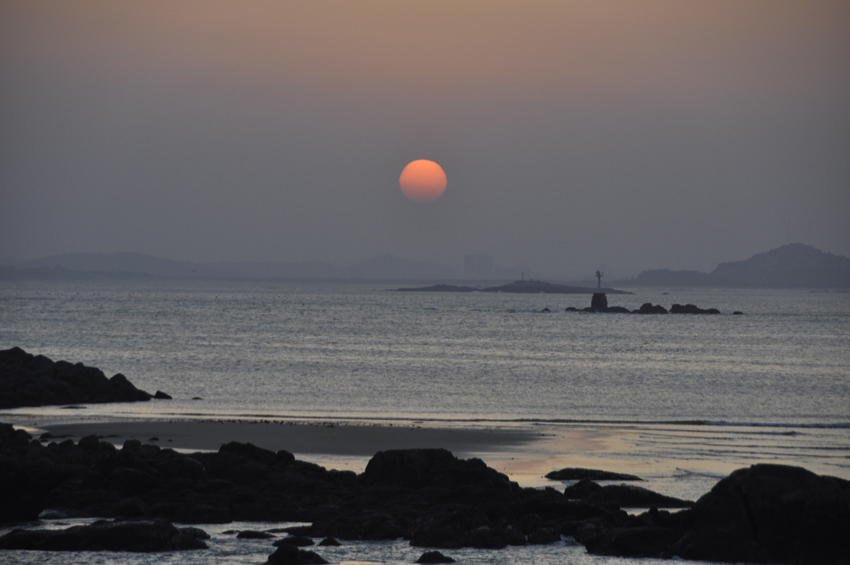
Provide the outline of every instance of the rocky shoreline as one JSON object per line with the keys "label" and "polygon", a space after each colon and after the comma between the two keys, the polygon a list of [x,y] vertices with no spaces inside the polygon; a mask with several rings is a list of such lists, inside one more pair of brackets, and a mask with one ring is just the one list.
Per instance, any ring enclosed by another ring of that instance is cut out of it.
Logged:
{"label": "rocky shoreline", "polygon": [[[478,459],[461,460],[444,449],[393,450],[376,453],[362,474],[331,470],[298,460],[288,451],[271,452],[248,443],[227,443],[216,452],[184,454],[128,439],[120,449],[95,436],[57,442],[36,439],[4,423],[0,427],[0,521],[31,522],[43,516],[112,518],[97,528],[113,528],[130,520],[140,535],[159,540],[149,551],[197,547],[204,534],[194,530],[172,529],[171,522],[187,524],[222,523],[233,521],[310,522],[309,526],[286,529],[292,535],[343,540],[409,540],[412,546],[443,550],[465,547],[500,549],[509,545],[548,544],[570,535],[594,554],[640,557],[678,557],[686,559],[748,562],[827,563],[850,559],[850,481],[814,474],[802,468],[777,465],[757,465],[736,471],[693,504],[679,500],[686,509],[677,512],[663,511],[657,499],[637,500],[633,495],[650,496],[656,493],[622,485],[601,486],[587,478],[566,490],[522,488]],[[36,539],[41,534],[25,528],[0,537],[0,548],[25,547],[17,542]],[[302,562],[313,557],[279,547],[278,562]],[[623,508],[649,508],[636,516]],[[82,546],[66,544],[69,551]]]}
{"label": "rocky shoreline", "polygon": [[30,354],[18,347],[0,351],[0,409],[54,405],[89,403],[133,402],[172,398],[159,390],[154,395],[136,388],[121,372],[108,379],[100,369],[79,363],[74,364],[62,360],[54,362],[46,356]]}

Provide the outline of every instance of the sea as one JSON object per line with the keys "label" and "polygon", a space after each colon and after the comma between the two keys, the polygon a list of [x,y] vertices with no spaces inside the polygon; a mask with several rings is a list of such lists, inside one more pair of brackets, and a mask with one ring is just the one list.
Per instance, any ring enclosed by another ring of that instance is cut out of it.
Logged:
{"label": "sea", "polygon": [[[720,309],[721,315],[637,315],[570,312],[565,308],[590,306],[590,295],[398,292],[410,282],[223,281],[219,280],[124,280],[116,281],[0,281],[0,346],[98,367],[108,375],[123,373],[140,389],[170,393],[173,401],[0,410],[0,421],[31,425],[124,419],[185,419],[533,430],[542,438],[517,452],[480,454],[483,460],[525,486],[563,488],[565,484],[544,479],[541,471],[579,465],[640,474],[654,491],[695,500],[734,469],[762,462],[800,465],[818,473],[850,479],[850,293],[842,291],[624,288],[633,294],[608,294],[609,305],[636,309],[648,302],[668,307],[675,303]],[[273,523],[206,527],[213,536],[210,550],[169,555],[0,553],[0,563],[263,563],[271,551],[268,542],[236,540],[229,530],[281,527]],[[603,565],[652,561],[590,556],[570,538],[549,546],[446,552],[461,563],[567,563]],[[401,540],[390,542],[358,542],[319,551],[331,563],[412,563],[423,551]],[[311,459],[328,467],[362,469],[367,459],[328,456]],[[79,520],[44,521],[40,527],[64,527]]]}

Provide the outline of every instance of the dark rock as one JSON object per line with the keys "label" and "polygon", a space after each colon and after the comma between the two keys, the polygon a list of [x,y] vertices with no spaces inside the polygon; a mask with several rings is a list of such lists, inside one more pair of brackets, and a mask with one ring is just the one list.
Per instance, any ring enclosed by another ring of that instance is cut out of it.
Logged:
{"label": "dark rock", "polygon": [[601,491],[602,486],[588,479],[583,479],[566,488],[564,492],[564,496],[569,499],[575,500],[578,499],[583,499],[596,492]]}
{"label": "dark rock", "polygon": [[438,551],[428,551],[423,553],[415,563],[452,563],[456,562],[453,558],[446,556]]}
{"label": "dark rock", "polygon": [[288,565],[326,564],[328,562],[314,552],[299,549],[294,546],[285,544],[278,547],[276,551],[268,557],[268,563]]}
{"label": "dark rock", "polygon": [[154,395],[153,398],[158,399],[165,399],[169,400],[173,397],[166,393],[159,390],[157,390]]}
{"label": "dark rock", "polygon": [[540,527],[528,536],[528,543],[536,545],[550,544],[560,540],[560,528],[550,527]]}
{"label": "dark rock", "polygon": [[511,491],[511,483],[506,476],[488,467],[479,459],[460,460],[444,449],[414,449],[410,450],[391,450],[378,452],[369,462],[362,477],[366,484],[383,484],[417,488],[429,486],[437,486],[445,488],[456,489],[466,486],[477,488],[494,488],[504,491]]}
{"label": "dark rock", "polygon": [[258,447],[250,443],[245,443],[231,442],[221,446],[218,453],[227,453],[239,456],[266,465],[274,465],[277,460],[277,455],[272,451]]}
{"label": "dark rock", "polygon": [[600,555],[609,555],[625,557],[650,557],[659,556],[677,540],[678,536],[676,532],[666,528],[647,526],[627,528],[610,528],[600,535],[588,541],[586,545],[588,552]]}
{"label": "dark rock", "polygon": [[99,448],[100,442],[96,435],[90,435],[79,439],[78,445],[81,449],[88,450],[95,450]]}
{"label": "dark rock", "polygon": [[339,541],[332,537],[326,537],[317,545],[322,546],[341,546],[341,543]]}
{"label": "dark rock", "polygon": [[671,314],[720,314],[720,311],[714,308],[707,309],[703,309],[691,304],[682,305],[678,304],[672,304],[670,311]]}
{"label": "dark rock", "polygon": [[743,315],[743,312],[741,311],[735,311],[734,310],[733,315]]}
{"label": "dark rock", "polygon": [[669,551],[683,558],[704,560],[791,563],[826,563],[850,560],[850,481],[826,476],[819,476],[802,468],[780,465],[761,464],[736,471],[721,481],[708,493],[699,499],[687,516],[687,531]]}
{"label": "dark rock", "polygon": [[142,445],[140,440],[136,439],[126,439],[121,450],[130,452],[139,451]]}
{"label": "dark rock", "polygon": [[152,396],[144,391],[138,389],[123,376],[119,374],[109,379],[99,369],[85,366],[81,363],[73,364],[63,361],[54,362],[45,356],[35,356],[16,347],[11,349],[0,351],[0,409],[27,406],[58,405],[77,405],[81,403],[123,402],[149,400]]}
{"label": "dark rock", "polygon": [[632,312],[631,311],[624,307],[620,306],[613,306],[605,309],[603,312],[608,313],[623,313],[627,314]]}
{"label": "dark rock", "polygon": [[108,551],[153,552],[206,549],[207,545],[200,539],[197,530],[184,531],[165,520],[152,520],[108,521],[102,520],[86,526],[77,526],[61,530],[14,530],[0,538],[0,549],[18,550],[63,551]]}
{"label": "dark rock", "polygon": [[598,505],[615,505],[620,508],[627,507],[637,508],[641,507],[672,508],[687,508],[693,506],[693,502],[679,499],[660,494],[644,488],[631,485],[614,485],[602,486],[585,479],[566,489],[564,495],[571,499],[578,499]]}
{"label": "dark rock", "polygon": [[619,473],[593,469],[573,468],[566,468],[547,473],[546,478],[554,480],[576,480],[587,479],[595,481],[608,480],[633,481],[641,481],[641,478],[633,475]]}
{"label": "dark rock", "polygon": [[211,536],[205,531],[199,528],[193,527],[182,527],[178,529],[184,534],[202,540],[210,539]]}
{"label": "dark rock", "polygon": [[634,311],[634,313],[643,314],[667,314],[669,311],[660,305],[654,305],[651,303],[644,303],[639,309]]}

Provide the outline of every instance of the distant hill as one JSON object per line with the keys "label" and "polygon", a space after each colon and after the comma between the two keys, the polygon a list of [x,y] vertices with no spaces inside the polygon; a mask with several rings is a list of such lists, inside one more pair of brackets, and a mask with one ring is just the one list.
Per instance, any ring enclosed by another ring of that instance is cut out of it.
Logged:
{"label": "distant hill", "polygon": [[78,253],[52,256],[41,259],[0,266],[0,279],[34,279],[45,280],[64,279],[85,280],[111,278],[204,278],[247,279],[351,279],[374,280],[441,280],[462,278],[462,271],[434,263],[410,260],[390,255],[381,256],[342,267],[319,261],[275,262],[240,261],[197,263],[165,259],[138,253]]}
{"label": "distant hill", "polygon": [[138,253],[70,253],[65,255],[54,255],[33,261],[27,261],[14,266],[19,270],[33,270],[38,271],[53,270],[57,275],[63,273],[70,275],[75,271],[81,271],[91,273],[130,274],[160,277],[184,277],[191,276],[196,265],[187,261],[175,261]]}
{"label": "distant hill", "polygon": [[[476,287],[439,284],[426,287],[412,288],[400,288],[396,290],[403,292],[473,292],[527,294],[595,294],[597,289],[589,287],[571,286],[532,280],[517,280],[503,285],[492,287]],[[632,294],[631,292],[602,287],[601,291],[606,294]]]}
{"label": "distant hill", "polygon": [[850,259],[844,257],[823,252],[809,245],[799,244],[786,245],[773,250],[755,255],[747,260],[721,263],[713,272],[657,270],[644,271],[629,283],[638,286],[692,286],[780,288],[850,288]]}

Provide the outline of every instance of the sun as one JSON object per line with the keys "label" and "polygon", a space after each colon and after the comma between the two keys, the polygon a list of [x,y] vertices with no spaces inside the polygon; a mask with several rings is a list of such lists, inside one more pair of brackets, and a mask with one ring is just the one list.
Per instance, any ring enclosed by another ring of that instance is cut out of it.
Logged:
{"label": "sun", "polygon": [[403,169],[399,178],[400,189],[409,200],[422,203],[436,201],[444,192],[447,185],[447,177],[441,166],[432,160],[419,159],[411,162]]}

